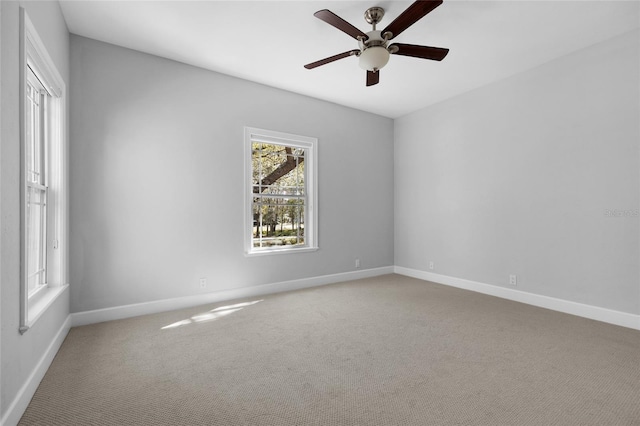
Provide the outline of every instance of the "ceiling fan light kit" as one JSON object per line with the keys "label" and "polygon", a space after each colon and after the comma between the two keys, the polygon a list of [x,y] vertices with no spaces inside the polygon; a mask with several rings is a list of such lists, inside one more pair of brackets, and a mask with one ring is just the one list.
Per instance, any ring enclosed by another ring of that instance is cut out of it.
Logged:
{"label": "ceiling fan light kit", "polygon": [[381,69],[388,63],[390,55],[387,49],[381,46],[367,48],[362,51],[359,56],[359,65],[362,69],[375,72]]}
{"label": "ceiling fan light kit", "polygon": [[372,31],[365,33],[325,8],[317,12],[313,15],[358,40],[359,49],[345,52],[305,65],[308,70],[351,56],[359,56],[359,66],[367,72],[366,86],[371,86],[379,83],[379,71],[388,63],[391,54],[395,54],[433,60],[440,61],[447,55],[448,49],[433,47],[395,43],[389,44],[391,40],[441,4],[443,0],[418,0],[411,5],[390,24],[381,31],[376,29],[377,24],[381,21],[385,13],[384,9],[380,7],[373,7],[366,10],[364,14],[365,21],[373,26]]}

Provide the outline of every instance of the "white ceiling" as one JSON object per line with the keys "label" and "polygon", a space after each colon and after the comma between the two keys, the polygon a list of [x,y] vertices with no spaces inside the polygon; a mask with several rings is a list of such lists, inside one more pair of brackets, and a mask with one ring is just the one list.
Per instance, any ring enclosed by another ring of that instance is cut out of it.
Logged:
{"label": "white ceiling", "polygon": [[84,1],[62,1],[61,7],[69,29],[72,33],[340,104],[393,118],[401,116],[432,104],[534,67],[553,59],[640,27],[640,3],[633,1],[470,1],[448,0],[396,38],[397,42],[450,48],[449,54],[442,62],[438,62],[394,55],[381,73],[380,84],[365,88],[365,71],[359,68],[357,58],[351,57],[311,70],[304,69],[302,65],[358,47],[355,40],[313,16],[315,11],[327,8],[365,32],[371,28],[363,19],[363,12],[370,6],[382,6],[387,13],[378,28],[383,28],[410,5],[410,1],[369,0],[364,1]]}

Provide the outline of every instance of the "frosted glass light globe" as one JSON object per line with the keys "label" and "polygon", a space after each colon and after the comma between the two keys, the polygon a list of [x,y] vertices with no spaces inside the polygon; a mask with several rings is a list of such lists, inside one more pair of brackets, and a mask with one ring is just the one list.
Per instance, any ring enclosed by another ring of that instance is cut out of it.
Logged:
{"label": "frosted glass light globe", "polygon": [[385,47],[379,46],[374,46],[366,49],[360,54],[359,59],[359,66],[364,69],[370,71],[379,70],[387,64],[389,60],[389,53]]}

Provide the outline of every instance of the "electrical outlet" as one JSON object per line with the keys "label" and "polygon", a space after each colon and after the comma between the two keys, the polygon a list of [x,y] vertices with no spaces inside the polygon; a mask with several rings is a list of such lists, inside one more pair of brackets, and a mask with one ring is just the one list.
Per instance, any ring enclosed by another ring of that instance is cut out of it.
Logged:
{"label": "electrical outlet", "polygon": [[355,268],[360,268],[360,260],[361,259],[357,258],[355,260]]}
{"label": "electrical outlet", "polygon": [[200,288],[206,288],[207,286],[207,279],[205,278],[200,278],[199,281]]}
{"label": "electrical outlet", "polygon": [[517,275],[513,274],[512,274],[510,275],[509,276],[509,284],[513,286],[517,286]]}
{"label": "electrical outlet", "polygon": [[434,270],[434,263],[435,262],[431,261],[429,263],[429,268],[430,270]]}

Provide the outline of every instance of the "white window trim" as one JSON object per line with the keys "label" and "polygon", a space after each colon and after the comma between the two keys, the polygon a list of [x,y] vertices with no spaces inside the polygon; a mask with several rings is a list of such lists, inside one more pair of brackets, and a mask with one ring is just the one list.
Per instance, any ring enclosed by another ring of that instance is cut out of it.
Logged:
{"label": "white window trim", "polygon": [[[66,172],[67,166],[66,97],[66,85],[24,9],[20,8],[19,68],[20,66],[20,139],[21,151],[20,196],[21,219],[20,232],[21,236],[20,295],[20,320],[19,329],[20,333],[26,332],[63,292],[67,287],[68,242],[67,221],[68,214],[67,201],[68,176]],[[36,69],[38,78],[46,85],[47,91],[51,94],[50,107],[50,158],[49,187],[55,195],[50,197],[49,201],[51,216],[47,218],[48,225],[47,251],[57,267],[49,270],[48,286],[29,299],[28,293],[26,255],[27,245],[25,240],[26,212],[25,206],[26,190],[25,138],[26,134],[25,110],[26,106],[25,97],[27,74],[29,65]]]}
{"label": "white window trim", "polygon": [[[244,127],[244,134],[245,149],[244,153],[245,159],[244,169],[245,173],[245,221],[244,240],[245,256],[259,256],[281,254],[288,254],[314,251],[318,250],[318,195],[317,186],[318,138],[303,136],[256,128],[250,127]],[[252,184],[252,142],[257,140],[268,143],[280,144],[307,149],[311,158],[305,160],[306,183],[308,192],[305,220],[305,245],[301,247],[276,247],[255,249],[252,244],[253,226],[252,205],[253,201]]]}

